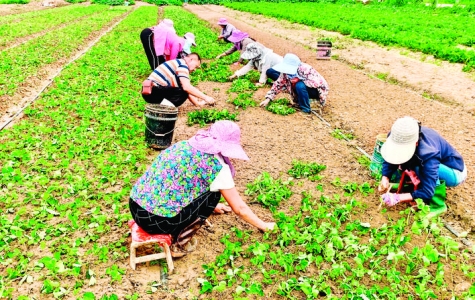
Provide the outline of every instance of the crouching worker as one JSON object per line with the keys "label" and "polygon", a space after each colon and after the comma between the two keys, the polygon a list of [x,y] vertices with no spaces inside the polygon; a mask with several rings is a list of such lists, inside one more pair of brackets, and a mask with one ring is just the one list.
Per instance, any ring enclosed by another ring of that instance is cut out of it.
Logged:
{"label": "crouching worker", "polygon": [[[249,160],[240,143],[240,129],[236,123],[229,121],[218,121],[206,130],[199,130],[196,135],[189,139],[175,144],[161,152],[146,172],[138,180],[132,189],[129,204],[130,210],[134,220],[142,229],[151,234],[171,234],[173,238],[172,253],[175,257],[183,256],[193,248],[189,244],[193,235],[213,212],[220,213],[232,211],[245,221],[263,231],[274,229],[275,223],[263,221],[255,215],[241,197],[235,186],[233,179],[235,172],[234,168],[229,159],[231,158]],[[222,195],[229,206],[219,203]],[[191,245],[196,245],[196,239],[192,240]]]}
{"label": "crouching worker", "polygon": [[282,62],[283,58],[279,55],[273,52],[273,50],[266,47],[257,42],[253,42],[246,45],[245,51],[241,55],[241,59],[249,60],[247,64],[243,67],[235,72],[232,76],[229,77],[231,80],[244,75],[250,71],[254,69],[260,72],[259,82],[255,85],[259,87],[262,86],[266,83],[268,77],[275,81],[281,74],[271,69],[275,65]]}
{"label": "crouching worker", "polygon": [[[433,129],[423,126],[413,118],[407,116],[396,120],[392,127],[387,140],[381,148],[381,154],[384,160],[382,171],[382,178],[379,188],[380,193],[389,190],[390,178],[399,169],[403,171],[414,171],[420,181],[416,190],[411,193],[385,193],[382,197],[386,205],[392,206],[400,202],[408,202],[420,198],[430,207],[431,216],[439,215],[447,210],[445,203],[445,186],[454,187],[464,182],[467,176],[467,169],[461,155],[441,136]],[[438,188],[443,188],[442,195],[435,195]]]}
{"label": "crouching worker", "polygon": [[260,106],[266,106],[274,99],[276,95],[282,91],[288,92],[292,97],[294,103],[305,113],[311,113],[310,99],[317,99],[322,106],[325,105],[327,97],[329,91],[329,87],[325,79],[311,66],[305,63],[302,63],[298,57],[294,54],[288,53],[284,57],[282,62],[274,66],[266,72],[269,74],[276,72],[281,73],[277,80],[273,84],[272,88],[265,96],[266,99],[260,103]]}
{"label": "crouching worker", "polygon": [[200,56],[195,53],[190,53],[182,59],[178,59],[167,61],[157,67],[143,83],[142,91],[142,95],[145,101],[149,103],[161,104],[164,99],[172,103],[175,107],[179,107],[188,99],[196,106],[202,106],[206,104],[213,104],[215,99],[203,93],[195,87],[191,85],[190,78],[190,73],[200,66],[201,62]]}

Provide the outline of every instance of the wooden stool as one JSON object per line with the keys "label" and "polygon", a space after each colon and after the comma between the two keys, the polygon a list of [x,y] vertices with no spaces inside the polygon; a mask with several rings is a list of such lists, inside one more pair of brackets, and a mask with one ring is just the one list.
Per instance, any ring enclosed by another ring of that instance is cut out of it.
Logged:
{"label": "wooden stool", "polygon": [[[172,244],[172,239],[171,235],[167,234],[155,234],[151,235],[146,232],[137,225],[134,220],[131,220],[127,223],[131,230],[132,241],[130,247],[130,265],[133,270],[137,269],[136,268],[136,264],[139,263],[166,258],[168,269],[170,273],[174,270],[174,266],[169,246]],[[163,252],[139,257],[136,257],[136,248],[145,245],[152,244],[157,242],[163,250]]]}

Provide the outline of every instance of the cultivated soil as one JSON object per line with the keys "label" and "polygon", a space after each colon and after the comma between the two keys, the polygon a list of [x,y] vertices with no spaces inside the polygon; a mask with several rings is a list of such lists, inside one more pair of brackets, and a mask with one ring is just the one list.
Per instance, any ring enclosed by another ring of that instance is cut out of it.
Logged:
{"label": "cultivated soil", "polygon": [[[359,146],[371,155],[378,134],[387,132],[398,117],[409,115],[419,119],[423,124],[439,131],[464,157],[469,173],[467,181],[460,187],[448,189],[448,212],[443,216],[444,222],[452,225],[460,232],[468,232],[467,240],[472,240],[475,233],[475,224],[473,216],[475,178],[471,176],[475,163],[474,149],[475,143],[474,120],[475,84],[470,74],[461,72],[461,66],[439,62],[414,53],[399,49],[385,49],[370,43],[351,40],[334,33],[312,30],[304,26],[234,11],[218,6],[207,5],[201,6],[188,5],[184,7],[217,29],[216,21],[221,17],[225,17],[238,28],[249,33],[253,38],[282,55],[288,52],[296,53],[303,61],[312,65],[325,77],[331,87],[328,104],[321,113],[330,126],[315,116],[298,113],[287,116],[278,116],[258,107],[239,112],[239,124],[242,130],[242,143],[251,160],[247,162],[233,160],[237,172],[236,185],[243,196],[246,184],[253,182],[264,170],[274,177],[287,178],[286,172],[294,159],[325,164],[328,168],[322,172],[326,195],[335,192],[330,182],[338,176],[342,182],[352,182],[377,184],[370,176],[368,170],[356,161],[362,154],[353,146]],[[218,240],[234,226],[244,230],[253,230],[253,235],[259,237],[260,233],[232,214],[210,216],[211,227],[204,228],[198,233],[199,243],[196,251],[183,258],[175,260],[175,272],[158,287],[159,291],[151,295],[144,293],[150,289],[149,283],[154,280],[160,281],[160,268],[156,265],[148,267],[140,264],[135,271],[131,271],[127,259],[117,265],[127,270],[126,279],[117,287],[110,287],[106,278],[99,279],[96,285],[88,289],[98,295],[115,292],[119,297],[137,292],[141,295],[141,299],[195,299],[199,294],[199,285],[196,278],[203,277],[201,265],[214,261],[224,248]],[[199,83],[198,88],[218,99],[217,108],[227,108],[234,112],[233,106],[225,101],[235,96],[227,93],[231,83],[208,83]],[[367,206],[367,214],[360,220],[377,226],[387,222],[387,217],[379,209],[379,198],[377,194],[361,199]],[[175,131],[174,141],[187,139],[199,130],[197,126],[186,126],[186,112],[195,108],[187,104],[181,107]],[[315,40],[326,35],[335,37],[333,55],[338,59],[316,60]],[[331,133],[336,127],[354,135],[356,139],[350,144],[332,137]],[[299,206],[302,197],[297,193],[281,207],[286,211]],[[263,219],[272,220],[272,213],[256,204],[251,204],[251,208]],[[128,228],[115,228],[107,239],[120,239],[126,232]],[[464,283],[463,278],[453,278],[448,284],[451,290]],[[306,190],[316,194],[315,183],[306,183],[297,190]],[[255,92],[256,101],[262,100],[270,85]],[[375,75],[387,72],[391,82],[380,80]],[[389,209],[390,216],[397,217],[399,208]],[[224,292],[221,299],[231,299],[231,292]],[[151,161],[158,153],[150,149],[149,156]],[[36,295],[39,287],[35,287],[31,293]]]}

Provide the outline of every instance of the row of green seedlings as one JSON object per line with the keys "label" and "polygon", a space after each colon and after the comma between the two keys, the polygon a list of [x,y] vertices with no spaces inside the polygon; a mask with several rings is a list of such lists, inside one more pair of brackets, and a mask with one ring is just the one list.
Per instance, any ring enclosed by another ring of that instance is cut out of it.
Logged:
{"label": "row of green seedlings", "polygon": [[[391,46],[396,45],[427,54],[451,62],[464,64],[463,71],[471,71],[475,66],[475,51],[473,51],[475,33],[473,6],[467,8],[459,6],[454,8],[438,9],[435,13],[433,8],[422,5],[414,5],[398,8],[376,5],[362,6],[357,3],[351,4],[318,3],[318,9],[315,9],[315,4],[311,2],[307,3],[296,3],[292,10],[289,10],[287,4],[275,2],[269,4],[263,2],[250,5],[246,3],[234,2],[227,2],[223,4],[230,8],[287,20],[293,23],[298,23],[326,30],[338,32],[356,39],[372,41],[384,46]],[[343,16],[339,20],[332,17],[336,15]],[[419,28],[415,32],[413,28]]]}
{"label": "row of green seedlings", "polygon": [[104,11],[109,8],[102,6],[80,6],[72,5],[58,8],[51,10],[45,10],[4,17],[0,17],[2,35],[0,37],[0,46],[4,46],[8,42],[13,41],[18,38],[34,34],[46,30],[51,29],[59,25],[73,22],[78,19],[85,16]]}
{"label": "row of green seedlings", "polygon": [[[157,7],[141,7],[136,10],[105,36],[81,58],[64,70],[49,89],[31,106],[25,110],[25,117],[13,127],[2,131],[0,135],[1,189],[6,192],[0,193],[0,258],[5,269],[0,276],[0,299],[31,299],[31,293],[40,297],[56,298],[71,297],[82,299],[96,299],[90,292],[91,287],[112,285],[121,299],[138,299],[138,294],[129,295],[131,290],[123,279],[128,267],[127,222],[130,218],[127,201],[131,186],[149,164],[147,148],[143,140],[143,115],[144,105],[137,88],[142,76],[148,73],[148,67],[137,32],[156,22]],[[118,297],[100,292],[97,299],[115,299]],[[111,14],[121,14],[124,9],[104,13],[103,18],[110,19]],[[65,40],[70,35],[58,35],[55,40]],[[49,49],[52,54],[59,47]]]}
{"label": "row of green seedlings", "polygon": [[272,178],[266,171],[252,183],[247,185],[246,194],[272,211],[278,227],[274,232],[265,233],[261,240],[250,233],[234,228],[234,234],[225,234],[221,240],[225,248],[215,261],[203,266],[205,277],[198,280],[201,285],[201,293],[212,293],[217,298],[221,293],[232,294],[235,299],[242,299],[254,295],[260,297],[275,298],[276,294],[288,299],[319,299],[323,297],[330,299],[457,299],[471,299],[475,294],[475,285],[465,292],[455,292],[452,276],[463,277],[471,283],[475,275],[475,270],[470,261],[471,255],[468,250],[461,251],[457,242],[441,234],[441,224],[426,217],[430,209],[418,198],[419,212],[414,212],[409,208],[400,212],[400,217],[382,210],[388,221],[382,224],[372,224],[367,221],[367,207],[362,201],[356,200],[356,195],[374,202],[374,189],[367,183],[358,184],[353,182],[343,184],[339,178],[333,179],[332,186],[342,190],[343,194],[336,193],[331,196],[325,195],[325,186],[321,182],[316,186],[319,196],[307,191],[302,192],[300,208],[292,207],[286,211],[279,209],[279,204],[293,195],[294,178],[306,178],[317,181],[323,178],[320,173],[326,167],[315,163],[293,162],[293,168],[287,172],[293,177],[287,181]]}
{"label": "row of green seedlings", "polygon": [[[51,64],[72,55],[79,47],[84,46],[89,36],[111,23],[114,19],[125,13],[128,8],[115,8],[117,9],[103,11],[99,14],[92,14],[87,17],[62,28],[55,29],[40,37],[33,39],[22,45],[0,52],[0,81],[4,87],[0,91],[0,96],[5,95],[11,96],[15,93],[22,82],[26,81],[28,77],[36,75],[40,69],[46,65]],[[65,42],[58,43],[58,37]],[[87,13],[92,13],[98,10],[93,9]],[[84,10],[81,7],[77,7],[78,10]]]}

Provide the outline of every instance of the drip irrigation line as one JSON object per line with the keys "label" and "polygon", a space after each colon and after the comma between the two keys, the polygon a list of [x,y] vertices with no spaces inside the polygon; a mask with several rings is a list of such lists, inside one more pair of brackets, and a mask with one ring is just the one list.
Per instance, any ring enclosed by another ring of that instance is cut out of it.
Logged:
{"label": "drip irrigation line", "polygon": [[81,57],[91,48],[105,35],[113,29],[120,23],[131,13],[137,8],[135,7],[129,11],[115,23],[99,36],[84,49],[78,53],[77,53],[75,57],[60,68],[53,76],[43,87],[32,100],[26,102],[12,117],[2,124],[0,126],[0,132],[17,117],[30,105],[37,100],[40,95],[53,81],[62,71],[66,67],[77,60]]}
{"label": "drip irrigation line", "polygon": [[[312,110],[310,111],[317,116],[324,124],[331,128],[331,124],[326,121],[323,117],[319,115],[316,111]],[[373,158],[365,151],[365,150],[360,147],[356,145],[352,145],[370,160]],[[349,139],[344,136],[341,137],[345,140],[345,141],[349,143],[351,142]]]}
{"label": "drip irrigation line", "polygon": [[[447,223],[443,222],[442,222],[445,228],[447,229],[458,238],[462,237],[461,236],[452,226]],[[461,238],[461,242],[465,245],[469,247],[473,246],[472,245],[472,243],[468,240],[465,238]]]}

